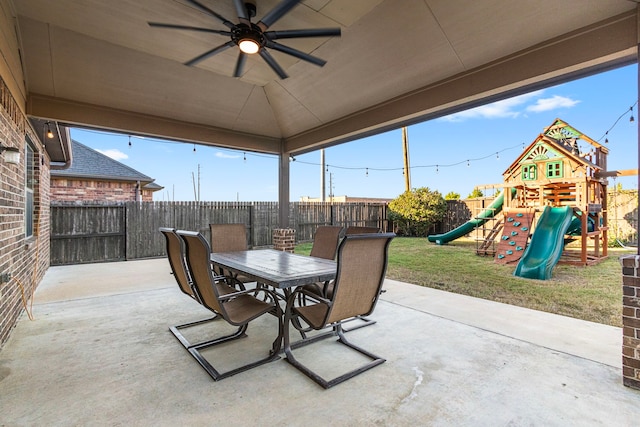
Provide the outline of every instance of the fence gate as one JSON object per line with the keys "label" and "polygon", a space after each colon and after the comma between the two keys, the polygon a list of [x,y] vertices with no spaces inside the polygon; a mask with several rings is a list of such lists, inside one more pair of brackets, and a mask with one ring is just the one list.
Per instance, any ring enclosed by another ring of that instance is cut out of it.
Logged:
{"label": "fence gate", "polygon": [[51,238],[50,261],[51,265],[59,265],[126,260],[126,209],[124,205],[51,205]]}

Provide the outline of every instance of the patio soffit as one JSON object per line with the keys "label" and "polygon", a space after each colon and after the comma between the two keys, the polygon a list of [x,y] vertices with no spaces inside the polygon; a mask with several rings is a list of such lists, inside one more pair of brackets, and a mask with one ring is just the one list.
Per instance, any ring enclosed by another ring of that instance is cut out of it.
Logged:
{"label": "patio soffit", "polygon": [[[19,0],[12,0],[27,86],[27,111],[31,117],[72,126],[82,126],[269,153],[309,151],[414,123],[635,61],[637,46],[637,3],[627,0],[538,0],[530,3],[507,0],[457,1],[445,0],[402,1],[394,0],[305,0],[272,26],[272,30],[341,27],[342,37],[280,40],[285,44],[328,61],[322,68],[275,51],[269,51],[290,77],[282,80],[258,57],[249,57],[242,78],[232,77],[237,55],[236,46],[191,67],[182,63],[227,41],[224,35],[149,27],[148,21],[226,29],[223,25],[185,0]],[[237,21],[232,0],[199,0],[231,21]],[[257,0],[257,20],[273,8],[280,0]]]}

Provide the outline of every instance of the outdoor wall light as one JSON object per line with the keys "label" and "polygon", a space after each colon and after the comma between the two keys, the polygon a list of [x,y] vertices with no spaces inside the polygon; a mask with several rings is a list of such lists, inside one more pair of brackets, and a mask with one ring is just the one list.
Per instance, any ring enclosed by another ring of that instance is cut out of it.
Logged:
{"label": "outdoor wall light", "polygon": [[20,160],[20,149],[13,147],[8,147],[0,146],[0,153],[4,162],[11,164],[19,164]]}
{"label": "outdoor wall light", "polygon": [[47,131],[46,134],[47,138],[52,139],[54,138],[54,135],[52,131],[51,132],[50,123],[48,122],[46,123],[47,127]]}

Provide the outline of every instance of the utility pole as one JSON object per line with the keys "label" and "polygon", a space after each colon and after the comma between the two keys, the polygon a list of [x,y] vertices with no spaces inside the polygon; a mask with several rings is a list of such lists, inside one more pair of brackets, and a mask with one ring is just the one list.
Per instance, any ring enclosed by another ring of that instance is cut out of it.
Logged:
{"label": "utility pole", "polygon": [[198,164],[198,172],[197,185],[197,189],[196,186],[196,179],[194,174],[192,171],[192,180],[193,184],[194,198],[196,202],[200,202],[200,164]]}
{"label": "utility pole", "polygon": [[194,194],[194,200],[197,201],[197,196],[195,180],[194,172],[192,170],[192,182]]}
{"label": "utility pole", "polygon": [[321,192],[320,199],[321,203],[326,201],[325,192],[325,150],[321,148],[320,152],[321,158],[320,164],[321,162],[321,176],[320,174],[321,180],[320,178],[321,184]]}
{"label": "utility pole", "polygon": [[331,204],[333,201],[333,190],[332,177],[333,173],[330,173],[329,176],[329,197]]}
{"label": "utility pole", "polygon": [[405,188],[405,191],[408,192],[411,190],[410,175],[409,148],[408,147],[408,138],[407,127],[403,127],[402,130],[403,154],[404,164]]}

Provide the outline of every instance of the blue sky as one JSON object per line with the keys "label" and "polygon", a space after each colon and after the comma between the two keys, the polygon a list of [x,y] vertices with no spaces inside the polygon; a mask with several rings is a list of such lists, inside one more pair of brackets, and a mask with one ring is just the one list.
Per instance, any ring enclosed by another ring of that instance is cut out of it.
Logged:
{"label": "blue sky", "polygon": [[[609,147],[608,170],[637,169],[638,111],[637,104],[637,64],[607,72],[408,127],[408,133],[412,188],[427,187],[445,194],[452,191],[465,197],[478,185],[502,183],[502,173],[541,132],[558,117],[593,139]],[[154,200],[195,200],[194,181],[200,172],[200,199],[210,201],[278,201],[277,157],[218,148],[77,129],[71,129],[72,138],[117,160],[153,178],[165,189],[154,194]],[[404,191],[402,133],[400,129],[326,149],[326,192],[328,196],[330,175],[335,196],[395,198]],[[303,196],[320,197],[320,151],[299,155],[291,165],[291,184],[290,199],[295,202]],[[637,176],[609,180],[610,185],[621,183],[625,189],[637,189]],[[629,119],[632,113],[636,121],[630,124]]]}

